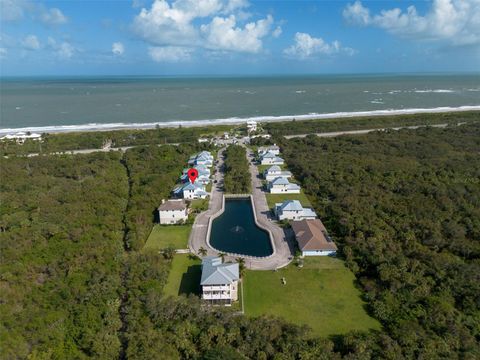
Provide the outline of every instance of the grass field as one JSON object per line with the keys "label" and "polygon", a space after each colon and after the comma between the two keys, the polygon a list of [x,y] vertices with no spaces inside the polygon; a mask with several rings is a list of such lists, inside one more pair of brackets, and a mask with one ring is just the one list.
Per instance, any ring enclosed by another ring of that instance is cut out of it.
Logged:
{"label": "grass field", "polygon": [[266,193],[267,202],[270,209],[274,207],[275,203],[280,203],[286,200],[299,200],[304,207],[311,207],[311,205],[307,197],[303,192],[303,190],[301,190],[300,194],[272,194]]}
{"label": "grass field", "polygon": [[[360,291],[354,287],[354,275],[346,268],[341,260],[328,257],[318,257],[314,258],[306,258],[302,270],[293,265],[277,271],[247,271],[244,286],[245,313],[249,316],[259,316],[265,314],[280,316],[293,323],[310,326],[313,331],[313,335],[324,336],[343,334],[353,330],[380,329],[380,324],[366,313],[363,302],[360,297]],[[286,285],[282,285],[281,278],[286,278]]]}
{"label": "grass field", "polygon": [[190,254],[176,254],[173,259],[170,271],[164,291],[166,296],[177,296],[183,294],[187,295],[190,294],[198,294],[201,275],[201,260],[192,258]]}
{"label": "grass field", "polygon": [[163,249],[168,247],[172,247],[176,249],[183,249],[188,248],[188,240],[192,225],[155,225],[152,230],[150,234],[144,247],[146,249]]}

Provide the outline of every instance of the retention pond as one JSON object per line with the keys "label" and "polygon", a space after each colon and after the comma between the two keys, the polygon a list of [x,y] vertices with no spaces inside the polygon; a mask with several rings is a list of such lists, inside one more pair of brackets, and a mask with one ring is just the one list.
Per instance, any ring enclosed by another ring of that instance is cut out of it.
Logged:
{"label": "retention pond", "polygon": [[220,216],[213,220],[210,237],[210,245],[214,248],[220,251],[237,254],[250,256],[263,257],[271,255],[273,251],[268,232],[258,227],[255,222],[252,204],[250,198],[238,198],[233,199],[225,199],[225,207],[224,211]]}

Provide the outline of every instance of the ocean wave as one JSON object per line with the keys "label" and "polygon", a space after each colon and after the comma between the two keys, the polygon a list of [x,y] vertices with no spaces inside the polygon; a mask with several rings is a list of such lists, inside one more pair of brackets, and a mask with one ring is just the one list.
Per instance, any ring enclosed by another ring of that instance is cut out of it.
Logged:
{"label": "ocean wave", "polygon": [[467,111],[480,111],[480,105],[470,105],[472,106],[449,107],[425,108],[397,109],[390,109],[352,112],[318,113],[313,113],[298,115],[270,116],[257,116],[244,118],[236,117],[217,119],[193,120],[180,120],[161,122],[139,123],[111,123],[101,124],[95,123],[76,125],[44,126],[32,127],[10,128],[4,128],[0,129],[0,135],[14,134],[20,132],[54,133],[92,131],[102,131],[132,129],[151,129],[157,127],[178,127],[220,125],[231,125],[243,123],[249,120],[260,122],[268,122],[302,120],[325,119],[370,116],[398,115],[403,114],[452,112]]}
{"label": "ocean wave", "polygon": [[455,91],[448,89],[426,89],[424,90],[416,90],[413,92],[418,93],[452,93]]}

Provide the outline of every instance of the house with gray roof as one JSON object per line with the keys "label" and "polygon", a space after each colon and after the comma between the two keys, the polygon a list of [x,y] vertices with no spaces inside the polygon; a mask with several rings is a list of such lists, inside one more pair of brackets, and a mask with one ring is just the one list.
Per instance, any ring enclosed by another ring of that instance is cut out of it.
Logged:
{"label": "house with gray roof", "polygon": [[202,259],[202,271],[200,284],[202,289],[202,299],[211,304],[226,305],[231,305],[232,302],[238,300],[238,283],[240,279],[239,272],[239,263],[222,263],[222,259],[220,257],[212,256],[207,256]]}
{"label": "house with gray roof", "polygon": [[267,181],[271,181],[278,177],[290,178],[293,174],[289,171],[284,171],[277,165],[273,165],[267,169],[263,172],[264,177]]}
{"label": "house with gray roof", "polygon": [[268,152],[260,156],[260,164],[263,165],[282,165],[284,164],[284,160],[273,153],[269,152]]}
{"label": "house with gray roof", "polygon": [[206,191],[205,186],[199,182],[196,181],[192,184],[189,180],[189,182],[176,187],[173,191],[173,193],[176,197],[180,197],[184,199],[190,200],[199,199],[204,199],[209,195]]}
{"label": "house with gray roof", "polygon": [[267,188],[270,193],[275,194],[299,194],[300,192],[300,186],[296,184],[292,183],[291,184],[287,178],[280,177],[278,177],[268,183]]}
{"label": "house with gray roof", "polygon": [[269,146],[259,147],[257,151],[259,156],[262,156],[268,152],[272,153],[275,155],[279,155],[280,153],[280,148],[275,144],[271,146]]}
{"label": "house with gray roof", "polygon": [[281,203],[276,203],[274,208],[274,212],[278,220],[289,220],[298,221],[306,219],[316,219],[316,213],[310,208],[304,208],[298,200],[288,200]]}
{"label": "house with gray roof", "polygon": [[211,153],[207,151],[203,151],[199,153],[191,156],[188,161],[188,164],[192,166],[195,165],[203,165],[207,167],[211,167],[212,166],[214,161]]}

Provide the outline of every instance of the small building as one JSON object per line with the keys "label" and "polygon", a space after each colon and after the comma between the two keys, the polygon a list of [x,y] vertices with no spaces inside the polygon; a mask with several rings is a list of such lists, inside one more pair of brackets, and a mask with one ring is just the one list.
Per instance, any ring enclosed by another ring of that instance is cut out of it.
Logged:
{"label": "small building", "polygon": [[282,165],[284,164],[284,160],[276,155],[270,152],[268,152],[260,156],[260,164],[263,165]]}
{"label": "small building", "polygon": [[310,208],[304,208],[298,200],[288,200],[281,203],[276,203],[274,208],[274,212],[278,220],[289,220],[298,221],[306,219],[316,219],[316,213]]}
{"label": "small building", "polygon": [[290,171],[282,171],[282,170],[278,165],[274,165],[269,168],[265,170],[263,174],[264,178],[268,181],[271,181],[278,177],[289,178],[293,175]]}
{"label": "small building", "polygon": [[188,182],[175,188],[173,192],[176,197],[180,197],[184,199],[190,200],[199,199],[205,199],[208,195],[203,184],[199,184],[196,180],[195,183]]}
{"label": "small building", "polygon": [[317,256],[336,255],[337,247],[333,241],[329,236],[322,222],[318,219],[312,220],[302,220],[293,222],[291,226],[300,250],[302,252],[302,256]]}
{"label": "small building", "polygon": [[275,155],[279,155],[280,153],[280,148],[275,144],[271,146],[269,146],[259,147],[257,151],[258,155],[261,156],[269,152]]}
{"label": "small building", "polygon": [[247,132],[252,132],[257,131],[257,122],[252,120],[248,120],[250,121],[247,121]]}
{"label": "small building", "polygon": [[186,204],[183,199],[170,199],[166,201],[162,199],[162,204],[158,207],[159,221],[160,224],[175,224],[186,221],[188,218],[188,213]]}
{"label": "small building", "polygon": [[299,194],[300,192],[300,186],[296,184],[292,183],[291,184],[287,178],[278,177],[268,183],[267,188],[270,193],[275,194]]}
{"label": "small building", "polygon": [[240,279],[239,274],[239,263],[222,263],[221,257],[209,256],[202,258],[202,271],[200,284],[202,289],[202,299],[211,304],[226,305],[231,305],[232,302],[238,300],[238,283]]}

